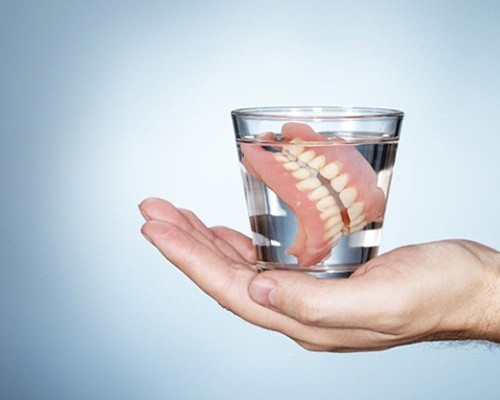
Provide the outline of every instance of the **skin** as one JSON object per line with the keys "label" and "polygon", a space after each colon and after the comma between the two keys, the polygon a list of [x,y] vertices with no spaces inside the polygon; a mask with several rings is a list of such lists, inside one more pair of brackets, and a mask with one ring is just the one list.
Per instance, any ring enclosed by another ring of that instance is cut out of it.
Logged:
{"label": "skin", "polygon": [[341,352],[379,350],[422,341],[479,339],[500,343],[500,253],[479,243],[463,240],[449,240],[398,248],[375,258],[363,265],[348,279],[319,280],[303,273],[280,271],[256,272],[253,266],[255,255],[251,240],[243,234],[226,227],[206,227],[191,211],[178,208],[161,199],[146,199],[139,207],[146,221],[142,228],[143,235],[171,262],[221,305],[252,324],[283,333],[308,350]]}

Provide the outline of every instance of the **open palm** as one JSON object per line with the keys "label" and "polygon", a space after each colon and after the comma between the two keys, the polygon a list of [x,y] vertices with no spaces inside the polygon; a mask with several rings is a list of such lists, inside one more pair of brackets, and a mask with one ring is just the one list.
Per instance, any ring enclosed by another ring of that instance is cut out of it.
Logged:
{"label": "open palm", "polygon": [[319,280],[304,273],[281,271],[257,272],[254,266],[256,258],[251,240],[243,234],[226,227],[208,227],[191,211],[177,208],[167,201],[159,199],[147,199],[139,207],[147,221],[141,231],[161,253],[222,306],[253,324],[285,334],[307,349],[327,351],[351,351],[384,349],[398,345],[426,340],[469,338],[483,338],[499,341],[498,308],[500,253],[474,242],[461,240],[436,242],[422,245],[406,246],[381,255],[363,265],[348,279]]}

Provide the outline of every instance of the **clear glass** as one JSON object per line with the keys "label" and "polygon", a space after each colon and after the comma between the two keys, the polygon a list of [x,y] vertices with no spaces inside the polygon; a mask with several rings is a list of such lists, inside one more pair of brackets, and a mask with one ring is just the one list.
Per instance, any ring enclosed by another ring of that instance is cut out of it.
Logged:
{"label": "clear glass", "polygon": [[342,107],[264,107],[233,110],[232,115],[251,228],[258,259],[256,266],[258,270],[275,269],[303,271],[319,277],[347,277],[360,265],[377,255],[403,116],[402,111],[373,108]]}

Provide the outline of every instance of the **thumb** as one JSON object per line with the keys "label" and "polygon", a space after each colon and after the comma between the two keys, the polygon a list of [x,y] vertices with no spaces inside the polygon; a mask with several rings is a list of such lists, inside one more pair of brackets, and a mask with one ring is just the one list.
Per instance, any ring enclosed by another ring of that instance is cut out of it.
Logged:
{"label": "thumb", "polygon": [[326,322],[331,311],[327,305],[331,302],[332,291],[330,282],[312,277],[306,274],[284,271],[266,271],[257,275],[251,282],[249,286],[249,294],[253,301],[267,307],[275,310],[305,324],[316,325],[317,323]]}

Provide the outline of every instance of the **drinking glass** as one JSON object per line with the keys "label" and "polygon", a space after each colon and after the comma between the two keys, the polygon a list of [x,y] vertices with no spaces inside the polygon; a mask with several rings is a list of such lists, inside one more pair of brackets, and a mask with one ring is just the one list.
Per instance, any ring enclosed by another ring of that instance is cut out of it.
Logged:
{"label": "drinking glass", "polygon": [[280,269],[306,272],[321,278],[347,277],[359,266],[377,255],[380,241],[403,116],[403,112],[390,109],[351,107],[300,106],[296,107],[266,107],[238,109],[231,112],[234,127],[253,241],[258,259],[256,266],[257,270]]}

